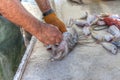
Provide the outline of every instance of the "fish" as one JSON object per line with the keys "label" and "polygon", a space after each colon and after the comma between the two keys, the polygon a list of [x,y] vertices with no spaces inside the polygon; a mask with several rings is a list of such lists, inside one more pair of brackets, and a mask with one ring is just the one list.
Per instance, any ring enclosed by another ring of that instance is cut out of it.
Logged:
{"label": "fish", "polygon": [[91,27],[93,28],[92,29],[95,31],[98,31],[109,28],[107,26],[103,26],[95,25]]}
{"label": "fish", "polygon": [[109,16],[110,18],[117,19],[119,22],[120,20],[120,16],[117,14],[113,14]]}
{"label": "fish", "polygon": [[90,26],[84,26],[82,32],[83,30],[83,34],[86,36],[89,36],[91,34],[90,30]]}
{"label": "fish", "polygon": [[79,19],[73,21],[73,23],[79,27],[83,27],[89,25],[87,21],[83,20],[77,20]]}
{"label": "fish", "polygon": [[103,41],[103,36],[93,31],[92,32],[91,34],[93,38],[99,42],[99,41]]}
{"label": "fish", "polygon": [[71,50],[73,50],[78,41],[79,37],[78,32],[72,27],[70,32],[64,32],[63,35],[63,39],[60,44],[59,44],[57,48],[53,47],[54,49],[53,53],[54,51],[53,55],[54,54],[50,59],[52,61],[61,60],[70,53]]}
{"label": "fish", "polygon": [[91,33],[92,37],[98,41],[101,41],[99,42],[104,41],[110,42],[114,40],[114,36],[111,34],[107,32],[103,32],[105,31],[98,33],[100,32],[95,31],[91,31]]}
{"label": "fish", "polygon": [[102,42],[101,44],[103,47],[104,48],[108,51],[114,55],[116,55],[118,51],[118,49],[114,44],[107,42]]}
{"label": "fish", "polygon": [[88,15],[88,12],[86,11],[80,14],[80,19],[87,19]]}
{"label": "fish", "polygon": [[85,15],[79,19],[73,20],[73,23],[77,25],[78,27],[91,26],[95,24],[97,24],[97,23],[99,19],[97,16],[98,15],[88,15],[87,11],[86,13],[85,11]]}
{"label": "fish", "polygon": [[110,35],[104,35],[104,40],[108,42],[112,41],[114,38],[114,36],[109,34]]}
{"label": "fish", "polygon": [[101,20],[97,21],[97,25],[102,26],[106,25],[107,24],[103,21],[99,21]]}
{"label": "fish", "polygon": [[[67,56],[68,50],[68,45],[66,41],[62,41],[59,46],[58,48],[53,47],[52,50],[54,51],[52,51],[52,55],[50,59],[50,61],[62,60],[63,58],[64,56],[65,58],[65,54],[63,56],[63,52],[64,54],[65,52]],[[54,49],[55,50],[53,50],[53,49]]]}
{"label": "fish", "polygon": [[113,41],[112,44],[113,44],[119,48],[120,48],[120,41]]}
{"label": "fish", "polygon": [[120,37],[120,30],[114,25],[113,25],[109,27],[108,32],[112,34],[116,39],[119,39]]}
{"label": "fish", "polygon": [[97,24],[95,23],[98,21],[98,17],[95,15],[88,15],[87,18],[87,20],[86,20],[89,25]]}

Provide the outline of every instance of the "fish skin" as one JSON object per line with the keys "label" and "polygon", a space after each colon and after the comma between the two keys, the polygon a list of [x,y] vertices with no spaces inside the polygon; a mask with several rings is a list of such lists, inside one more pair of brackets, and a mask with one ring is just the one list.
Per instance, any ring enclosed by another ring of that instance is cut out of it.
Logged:
{"label": "fish skin", "polygon": [[87,19],[88,16],[88,12],[86,11],[82,14],[80,14],[80,19]]}
{"label": "fish skin", "polygon": [[111,43],[115,45],[119,48],[120,48],[120,41],[115,41]]}
{"label": "fish skin", "polygon": [[102,42],[101,44],[106,50],[110,52],[114,55],[116,55],[118,51],[118,49],[114,44],[106,42]]}
{"label": "fish skin", "polygon": [[109,27],[108,32],[112,34],[112,35],[116,35],[116,34],[120,33],[119,29],[114,25],[113,25]]}
{"label": "fish skin", "polygon": [[97,25],[102,26],[106,25],[107,24],[103,21],[99,21],[98,20]]}
{"label": "fish skin", "polygon": [[70,53],[70,51],[74,48],[78,41],[78,35],[77,31],[73,28],[72,27],[72,32],[64,32],[63,35],[63,39],[59,45],[56,49],[53,49],[56,51],[52,51],[55,53],[53,53],[54,55],[49,59],[52,61],[61,60]]}
{"label": "fish skin", "polygon": [[89,25],[87,21],[83,20],[74,20],[74,22],[73,23],[77,25],[79,27],[83,27]]}
{"label": "fish skin", "polygon": [[87,23],[90,25],[92,25],[94,21],[97,21],[97,16],[95,15],[88,15],[87,18]]}
{"label": "fish skin", "polygon": [[89,36],[91,34],[90,30],[90,26],[84,26],[82,32],[83,30],[83,34],[86,36]]}
{"label": "fish skin", "polygon": [[92,37],[98,41],[101,41],[99,42],[104,41],[111,42],[114,38],[114,36],[110,34],[108,34],[102,35],[96,32],[92,31],[91,33]]}
{"label": "fish skin", "polygon": [[99,34],[93,31],[91,34],[93,38],[97,40],[98,41],[103,41],[103,36],[102,36]]}
{"label": "fish skin", "polygon": [[104,35],[104,40],[109,42],[113,40],[114,38],[114,36],[112,35]]}
{"label": "fish skin", "polygon": [[[62,60],[64,56],[63,57],[63,53],[69,53],[68,52],[68,46],[67,48],[68,45],[66,41],[62,41],[58,48],[55,49],[54,53],[51,53],[55,55],[51,55],[53,56],[49,59],[52,61],[58,60]],[[66,54],[64,54],[64,55],[65,55]]]}
{"label": "fish skin", "polygon": [[109,27],[108,32],[112,34],[114,36],[115,36],[116,39],[120,38],[120,30],[114,25],[113,25]]}
{"label": "fish skin", "polygon": [[120,20],[120,16],[117,14],[112,14],[114,15],[110,15],[109,17],[115,19],[117,19],[119,21]]}
{"label": "fish skin", "polygon": [[97,24],[97,23],[99,19],[96,15],[88,15],[87,11],[86,13],[86,19],[84,20],[80,19],[79,21],[79,19],[73,20],[73,23],[77,25],[78,27],[91,26],[95,24]]}

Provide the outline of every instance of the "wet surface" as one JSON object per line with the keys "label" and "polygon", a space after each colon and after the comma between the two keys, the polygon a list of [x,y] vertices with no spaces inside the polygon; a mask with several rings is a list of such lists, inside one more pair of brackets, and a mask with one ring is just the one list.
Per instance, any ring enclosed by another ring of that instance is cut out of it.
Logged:
{"label": "wet surface", "polygon": [[[31,56],[28,63],[24,74],[22,80],[119,80],[120,78],[120,52],[119,50],[117,55],[113,55],[111,54],[103,48],[100,44],[92,43],[87,44],[83,45],[78,44],[72,52],[66,57],[61,61],[49,62],[50,54],[43,45],[43,44],[38,41],[37,42]],[[103,12],[107,12],[111,13],[118,14],[120,15],[120,2],[119,0],[111,1],[107,2],[106,0],[105,2],[98,0],[83,0],[85,4],[86,5],[75,5],[67,3],[66,0],[60,0],[62,2],[58,4],[55,4],[53,3],[55,7],[56,5],[58,6],[54,8],[57,14],[61,20],[62,20],[67,24],[69,19],[72,18],[78,18],[86,11],[90,14],[98,14]],[[56,2],[59,1],[59,0],[55,0]],[[55,1],[51,1],[53,2]]]}

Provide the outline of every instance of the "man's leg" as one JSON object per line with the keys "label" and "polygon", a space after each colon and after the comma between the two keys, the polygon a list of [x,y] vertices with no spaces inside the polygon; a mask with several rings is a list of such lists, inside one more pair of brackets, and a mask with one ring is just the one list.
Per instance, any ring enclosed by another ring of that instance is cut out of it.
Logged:
{"label": "man's leg", "polygon": [[50,4],[48,0],[36,0],[37,3],[40,9],[43,13],[44,19],[46,23],[51,24],[52,24],[58,27],[61,32],[66,32],[67,31],[65,26],[63,22],[59,19],[58,18],[54,12],[51,8]]}

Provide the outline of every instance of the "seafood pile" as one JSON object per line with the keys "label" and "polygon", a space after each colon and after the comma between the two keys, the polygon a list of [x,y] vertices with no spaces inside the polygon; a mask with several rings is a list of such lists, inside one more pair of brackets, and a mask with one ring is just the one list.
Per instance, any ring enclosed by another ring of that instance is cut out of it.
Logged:
{"label": "seafood pile", "polygon": [[[86,12],[84,13],[86,14],[78,19],[70,19],[68,27],[68,31],[63,33],[63,39],[60,44],[54,45],[49,45],[48,48],[51,48],[52,54],[50,60],[53,61],[57,60],[61,60],[70,53],[70,51],[74,49],[75,45],[79,42],[80,38],[79,32],[78,29],[82,29],[82,32],[85,37],[90,36],[98,43],[102,45],[104,49],[105,49],[114,55],[116,55],[118,51],[118,49],[120,46],[120,33],[119,29],[120,25],[120,17],[117,15],[112,15],[105,13],[103,15],[103,13],[99,15],[88,15],[88,13]],[[104,29],[104,32],[99,33],[97,32],[102,30],[103,31]],[[77,26],[72,26],[75,25]]]}
{"label": "seafood pile", "polygon": [[[115,55],[116,53],[117,55],[118,49],[120,46],[120,29],[119,31],[120,27],[120,16],[116,14],[112,15],[114,14],[102,13],[98,15],[88,15],[87,11],[86,14],[82,17],[78,19],[71,19],[72,24],[76,24],[78,27],[82,29],[83,33],[85,36],[89,36],[91,35],[93,39],[97,40],[95,41],[102,45],[105,49]],[[102,33],[101,34],[97,32],[102,31],[100,30],[104,30],[105,33],[100,32]]]}

